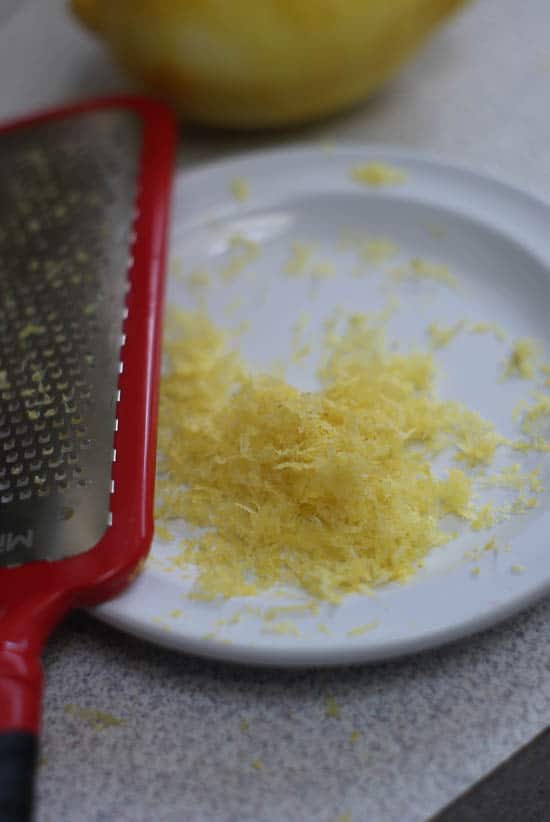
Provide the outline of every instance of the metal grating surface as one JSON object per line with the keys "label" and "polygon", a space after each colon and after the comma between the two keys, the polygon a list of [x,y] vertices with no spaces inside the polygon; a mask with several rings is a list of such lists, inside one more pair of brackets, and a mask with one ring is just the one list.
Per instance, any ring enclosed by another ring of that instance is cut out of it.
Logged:
{"label": "metal grating surface", "polygon": [[0,566],[40,559],[57,559],[86,551],[100,539],[108,524],[117,392],[125,299],[142,126],[134,114],[123,110],[81,114],[0,135]]}

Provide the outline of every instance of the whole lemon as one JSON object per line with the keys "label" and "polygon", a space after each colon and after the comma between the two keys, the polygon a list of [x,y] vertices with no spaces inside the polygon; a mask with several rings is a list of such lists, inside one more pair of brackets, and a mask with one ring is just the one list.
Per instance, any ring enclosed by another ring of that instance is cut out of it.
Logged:
{"label": "whole lemon", "polygon": [[152,91],[167,100],[182,116],[205,123],[238,128],[278,126],[309,121],[349,106],[377,89],[402,63],[435,25],[467,0],[70,0],[73,9],[83,22],[105,38],[120,62]]}

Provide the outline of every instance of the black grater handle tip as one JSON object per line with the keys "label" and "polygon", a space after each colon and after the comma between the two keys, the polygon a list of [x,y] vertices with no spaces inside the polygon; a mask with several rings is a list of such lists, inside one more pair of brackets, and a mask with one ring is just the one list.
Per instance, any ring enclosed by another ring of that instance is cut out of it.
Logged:
{"label": "black grater handle tip", "polygon": [[0,734],[0,822],[30,822],[32,818],[32,806],[34,774],[37,762],[38,740],[34,734],[24,731],[5,731]]}

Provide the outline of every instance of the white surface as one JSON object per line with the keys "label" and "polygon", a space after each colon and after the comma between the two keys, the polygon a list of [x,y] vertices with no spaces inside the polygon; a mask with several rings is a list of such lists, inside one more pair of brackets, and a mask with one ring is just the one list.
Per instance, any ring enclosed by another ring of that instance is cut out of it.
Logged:
{"label": "white surface", "polygon": [[[171,251],[183,274],[206,269],[213,280],[203,295],[209,315],[219,324],[234,327],[243,319],[251,324],[238,346],[254,369],[269,369],[276,361],[290,362],[292,328],[305,311],[311,322],[303,335],[317,353],[301,365],[289,364],[287,377],[304,391],[314,387],[324,321],[338,308],[346,313],[378,311],[393,293],[400,302],[388,325],[388,335],[405,349],[427,343],[425,335],[429,322],[451,325],[459,320],[496,322],[508,332],[508,343],[469,333],[462,334],[435,355],[442,368],[441,393],[445,398],[459,400],[491,421],[504,436],[519,438],[519,423],[512,423],[512,411],[520,399],[530,400],[535,382],[499,379],[512,340],[531,334],[550,352],[546,307],[550,301],[550,249],[545,239],[550,207],[499,182],[411,154],[374,148],[316,149],[249,155],[178,176],[174,198]],[[381,587],[374,596],[352,596],[338,606],[322,605],[318,616],[283,614],[270,623],[246,612],[247,608],[285,608],[307,598],[298,591],[207,603],[187,598],[193,582],[169,566],[161,570],[158,565],[178,549],[156,540],[151,551],[155,560],[128,591],[96,611],[105,620],[138,635],[173,648],[239,662],[285,665],[325,665],[377,660],[437,645],[493,624],[541,596],[550,588],[549,514],[547,493],[536,509],[479,533],[466,532],[447,546],[430,552],[425,569],[406,584]],[[416,257],[448,265],[460,284],[457,292],[442,284],[419,283],[391,286],[390,271]],[[358,255],[341,247],[345,232],[392,240],[400,250],[398,256],[380,265],[364,264],[362,277],[354,276]],[[313,289],[310,276],[286,277],[283,269],[295,242],[313,244],[312,262],[332,262],[337,273]],[[407,182],[376,191],[349,180],[350,168],[368,162],[386,162],[405,170]],[[260,254],[230,285],[216,275],[231,258],[231,238],[237,235],[258,243]],[[167,303],[188,309],[196,300],[180,274],[169,281]],[[541,465],[543,485],[550,485],[550,459],[535,453],[523,459],[524,471]],[[230,182],[244,177],[252,192],[246,203],[236,203],[230,196]],[[502,552],[486,553],[473,564],[463,553],[479,548],[494,535]],[[289,618],[300,636],[276,635],[273,624]],[[374,621],[378,625],[359,637],[347,633]],[[503,464],[522,462],[511,450]],[[236,624],[218,625],[240,613]],[[510,571],[515,564],[526,568],[520,575]],[[315,629],[320,622],[328,628],[328,636]],[[480,567],[479,576],[471,576],[472,565]],[[178,537],[191,534],[175,529]],[[174,619],[171,610],[183,612]]]}

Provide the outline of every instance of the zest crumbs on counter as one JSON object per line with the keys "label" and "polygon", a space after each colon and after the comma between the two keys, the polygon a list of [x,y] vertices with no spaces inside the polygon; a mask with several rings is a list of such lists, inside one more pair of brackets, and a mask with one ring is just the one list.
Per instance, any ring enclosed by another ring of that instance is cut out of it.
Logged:
{"label": "zest crumbs on counter", "polygon": [[336,701],[333,697],[327,697],[325,701],[325,715],[327,718],[340,719],[340,708]]}
{"label": "zest crumbs on counter", "polygon": [[110,713],[87,708],[83,708],[73,704],[66,704],[64,710],[66,714],[72,716],[83,721],[95,730],[104,730],[113,727],[119,727],[125,725],[126,721],[116,717]]}

